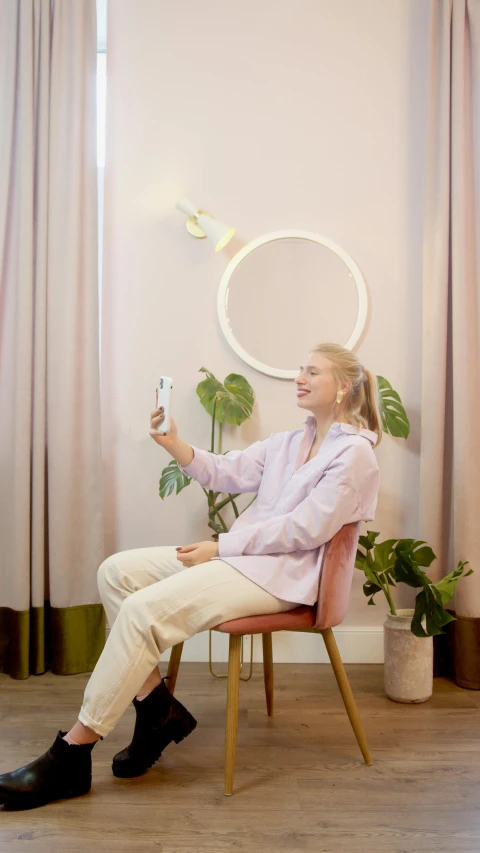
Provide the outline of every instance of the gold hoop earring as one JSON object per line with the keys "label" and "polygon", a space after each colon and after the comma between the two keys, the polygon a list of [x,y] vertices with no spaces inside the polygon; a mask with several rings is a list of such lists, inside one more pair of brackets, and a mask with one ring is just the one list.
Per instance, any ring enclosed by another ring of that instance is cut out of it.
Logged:
{"label": "gold hoop earring", "polygon": [[337,392],[336,399],[337,404],[339,404],[342,402],[343,396],[343,392],[340,390]]}

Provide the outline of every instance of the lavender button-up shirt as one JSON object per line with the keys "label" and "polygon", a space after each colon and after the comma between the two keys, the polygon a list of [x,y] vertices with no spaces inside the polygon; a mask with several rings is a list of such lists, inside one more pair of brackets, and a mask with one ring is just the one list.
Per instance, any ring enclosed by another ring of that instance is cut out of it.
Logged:
{"label": "lavender button-up shirt", "polygon": [[340,422],[333,423],[315,456],[306,462],[315,437],[316,423],[314,416],[307,416],[302,429],[273,434],[265,440],[256,442],[246,449],[218,455],[194,447],[194,457],[191,463],[181,469],[205,488],[225,493],[258,492],[257,498],[234,522],[229,532],[219,536],[219,558],[228,563],[257,584],[278,598],[297,603],[314,604],[317,599],[319,579],[325,545],[346,523],[374,519],[379,487],[379,470],[373,448],[377,440],[377,433]]}

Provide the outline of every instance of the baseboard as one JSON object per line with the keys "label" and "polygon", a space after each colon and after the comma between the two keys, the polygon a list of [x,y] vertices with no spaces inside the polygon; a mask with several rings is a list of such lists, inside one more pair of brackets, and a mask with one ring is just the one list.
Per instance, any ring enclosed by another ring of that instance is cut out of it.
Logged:
{"label": "baseboard", "polygon": [[[339,626],[334,633],[341,656],[344,663],[383,663],[383,627],[345,627]],[[278,632],[273,636],[273,653],[274,661],[280,663],[328,663],[328,656],[321,636],[308,633]],[[208,662],[208,632],[203,632],[185,642],[182,657],[183,662]],[[212,658],[216,663],[226,662],[228,658],[228,636],[213,631],[212,640]],[[253,657],[255,662],[262,662],[261,636],[254,636]],[[246,637],[244,641],[245,660],[249,660],[250,650],[250,638]],[[167,650],[162,656],[161,660],[168,660],[171,651]]]}

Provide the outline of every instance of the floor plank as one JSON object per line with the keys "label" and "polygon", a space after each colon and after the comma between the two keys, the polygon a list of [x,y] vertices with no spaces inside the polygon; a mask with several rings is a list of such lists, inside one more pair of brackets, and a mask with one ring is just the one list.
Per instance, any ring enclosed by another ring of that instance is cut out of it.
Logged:
{"label": "floor plank", "polygon": [[[414,853],[480,851],[480,702],[478,693],[461,689],[445,679],[435,679],[433,699],[421,705],[402,705],[389,701],[383,691],[381,665],[350,665],[346,668],[357,702],[375,764],[364,766],[329,666],[276,664],[275,718],[266,717],[261,668],[255,664],[252,681],[241,685],[238,746],[234,797],[223,797],[223,749],[226,681],[212,678],[205,664],[183,663],[180,670],[176,694],[198,719],[197,729],[183,744],[169,746],[156,766],[144,776],[133,780],[116,779],[111,773],[111,757],[130,740],[134,716],[130,707],[111,735],[94,748],[94,786],[87,796],[25,812],[0,811],[0,853],[83,853],[93,846],[96,852],[218,853],[261,850],[265,853]],[[19,682],[0,674],[0,773],[22,766],[46,750],[59,729],[67,729],[74,723],[88,675],[60,677],[49,674]]]}

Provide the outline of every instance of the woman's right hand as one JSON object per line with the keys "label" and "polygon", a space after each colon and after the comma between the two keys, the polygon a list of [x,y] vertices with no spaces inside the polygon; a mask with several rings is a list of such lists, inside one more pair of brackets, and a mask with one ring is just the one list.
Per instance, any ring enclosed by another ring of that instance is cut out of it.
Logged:
{"label": "woman's right hand", "polygon": [[156,431],[159,427],[161,430],[161,425],[164,419],[164,414],[162,409],[157,409],[151,412],[149,435],[161,446],[168,449],[178,436],[178,431],[174,419],[170,417],[170,428],[168,433],[164,435]]}

